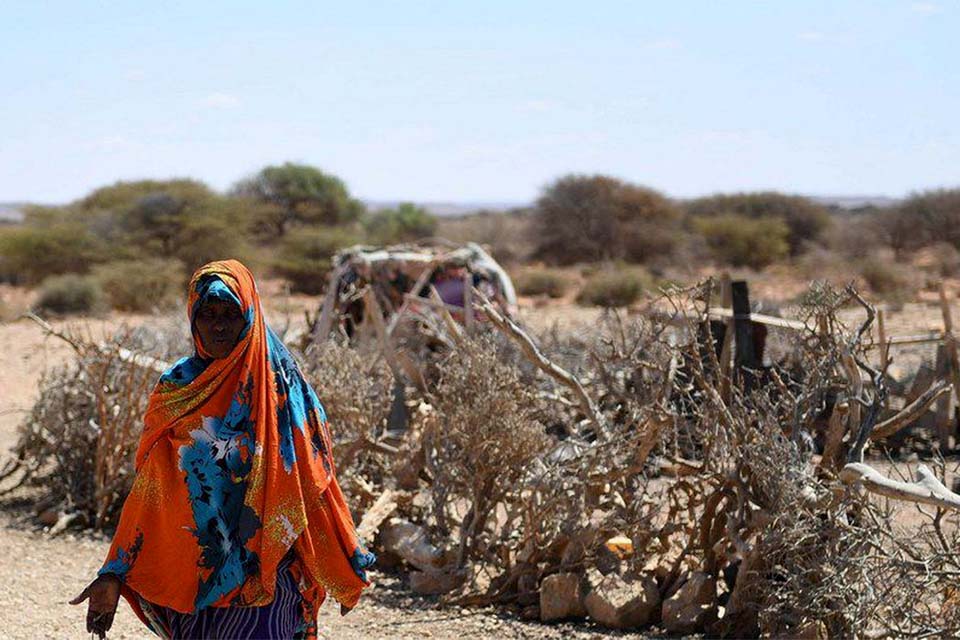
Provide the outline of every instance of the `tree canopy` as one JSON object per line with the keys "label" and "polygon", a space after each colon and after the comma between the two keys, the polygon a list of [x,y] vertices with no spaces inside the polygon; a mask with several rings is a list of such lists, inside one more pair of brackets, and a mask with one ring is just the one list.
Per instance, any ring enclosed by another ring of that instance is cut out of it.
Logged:
{"label": "tree canopy", "polygon": [[679,227],[680,213],[671,201],[656,191],[602,175],[567,175],[548,185],[543,191],[534,208],[531,229],[535,257],[558,264],[570,264],[578,262],[622,259],[638,262],[672,252]]}
{"label": "tree canopy", "polygon": [[257,224],[265,236],[281,239],[295,223],[336,225],[358,220],[364,211],[363,204],[351,197],[343,181],[312,166],[292,163],[265,167],[254,175],[239,182],[231,189],[234,195],[251,199],[262,205],[257,211]]}

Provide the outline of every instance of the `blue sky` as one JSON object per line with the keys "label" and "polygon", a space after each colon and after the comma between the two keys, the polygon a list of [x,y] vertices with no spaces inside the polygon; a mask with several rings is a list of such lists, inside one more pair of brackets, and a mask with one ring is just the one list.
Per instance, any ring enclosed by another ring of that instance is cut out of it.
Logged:
{"label": "blue sky", "polygon": [[527,201],[552,179],[567,172],[609,173],[681,198],[720,191],[771,189],[819,195],[903,195],[913,190],[960,185],[960,5],[959,1],[593,2],[283,2],[45,2],[27,0],[0,4],[0,201],[64,202],[122,178],[192,176],[221,189],[267,164],[289,160],[311,163],[342,177],[359,198],[428,201]]}

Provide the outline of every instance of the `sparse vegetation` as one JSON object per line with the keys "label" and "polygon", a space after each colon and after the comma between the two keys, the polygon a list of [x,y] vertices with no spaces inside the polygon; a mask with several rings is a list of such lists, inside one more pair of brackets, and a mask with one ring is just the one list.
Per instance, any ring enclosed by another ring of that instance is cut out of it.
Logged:
{"label": "sparse vegetation", "polygon": [[607,307],[622,307],[627,306],[637,301],[644,290],[651,285],[649,276],[639,269],[633,268],[606,268],[598,271],[589,277],[583,285],[576,298],[577,304]]}
{"label": "sparse vegetation", "polygon": [[514,282],[520,295],[539,296],[543,295],[553,298],[563,298],[569,287],[569,279],[561,271],[542,268],[526,268],[517,272],[513,277]]}
{"label": "sparse vegetation", "polygon": [[831,227],[831,218],[827,209],[802,196],[794,196],[773,192],[760,192],[756,193],[722,194],[698,199],[687,202],[685,207],[689,215],[695,220],[712,217],[721,217],[728,220],[745,218],[760,221],[779,221],[786,225],[787,233],[785,238],[791,255],[797,255],[802,252],[806,243],[820,241],[825,231]]}
{"label": "sparse vegetation", "polygon": [[64,274],[50,277],[41,283],[39,296],[36,306],[41,313],[62,315],[69,314],[84,314],[102,311],[105,305],[104,294],[99,284],[94,277],[74,274]]}
{"label": "sparse vegetation", "polygon": [[722,263],[738,267],[743,266],[759,269],[786,257],[789,251],[788,237],[789,229],[783,221],[777,218],[761,219],[749,218],[739,214],[724,214],[715,216],[697,218],[694,223],[698,231],[702,234],[717,260]]}
{"label": "sparse vegetation", "polygon": [[326,275],[331,267],[331,258],[338,250],[356,243],[362,238],[353,229],[338,227],[330,228],[305,228],[291,231],[280,244],[272,264],[274,271],[289,281],[292,290],[311,295],[319,294],[326,286]]}
{"label": "sparse vegetation", "polygon": [[432,236],[437,226],[436,218],[430,214],[426,210],[411,203],[404,203],[395,208],[382,210],[369,215],[364,224],[369,242],[376,244],[392,244],[415,240]]}
{"label": "sparse vegetation", "polygon": [[878,257],[871,257],[863,260],[859,266],[859,273],[871,291],[881,296],[899,293],[907,284],[896,265],[885,261]]}
{"label": "sparse vegetation", "polygon": [[188,278],[184,265],[177,259],[148,258],[140,260],[127,260],[107,263],[96,267],[92,273],[103,291],[111,307],[122,311],[145,312],[161,309],[175,302],[179,302]]}

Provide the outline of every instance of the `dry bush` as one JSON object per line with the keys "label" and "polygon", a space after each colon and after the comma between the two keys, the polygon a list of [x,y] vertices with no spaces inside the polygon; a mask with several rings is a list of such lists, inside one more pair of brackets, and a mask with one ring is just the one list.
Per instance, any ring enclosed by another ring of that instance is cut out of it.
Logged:
{"label": "dry bush", "polygon": [[908,280],[901,265],[886,261],[876,256],[872,256],[863,260],[857,265],[859,274],[872,292],[880,296],[890,296],[903,295],[909,284]]}
{"label": "dry bush", "polygon": [[19,478],[15,486],[34,486],[42,493],[37,509],[51,509],[61,515],[61,528],[73,520],[99,530],[115,524],[133,479],[133,459],[142,429],[142,416],[158,376],[157,369],[131,362],[123,353],[127,350],[167,358],[182,341],[182,337],[160,331],[123,329],[108,340],[99,343],[77,334],[63,336],[75,346],[78,358],[73,362],[45,373],[40,383],[40,395],[26,420],[21,425],[16,449],[16,462],[2,475]]}
{"label": "dry bush", "polygon": [[304,374],[317,393],[330,423],[330,428],[335,446],[334,457],[340,477],[367,476],[381,485],[385,482],[382,457],[369,450],[368,445],[383,437],[393,397],[393,378],[385,362],[375,354],[335,341],[328,341],[313,346],[300,360]]}
{"label": "dry bush", "polygon": [[778,218],[753,218],[738,214],[728,213],[723,215],[695,217],[693,223],[695,228],[703,237],[718,261],[737,267],[746,266],[755,269],[760,269],[788,256],[791,249],[789,242],[790,229],[784,221]]}
{"label": "dry bush", "polygon": [[635,268],[620,268],[600,270],[586,280],[576,298],[577,304],[607,307],[620,307],[627,306],[637,301],[644,290],[652,286],[651,278],[642,270]]}
{"label": "dry bush", "polygon": [[935,277],[943,278],[956,277],[960,274],[960,250],[948,243],[940,242],[918,252],[916,263],[919,267],[929,272]]}
{"label": "dry bush", "polygon": [[475,242],[489,248],[491,254],[501,265],[526,260],[530,245],[525,241],[530,223],[530,217],[523,209],[506,212],[481,211],[475,214],[454,217],[440,216],[437,221],[436,235],[457,243]]}
{"label": "dry bush", "polygon": [[[854,290],[815,285],[802,299],[799,315],[809,330],[775,334],[778,365],[756,371],[728,371],[719,361],[704,311],[718,291],[710,281],[686,290],[672,289],[650,305],[660,311],[626,321],[611,311],[586,335],[546,334],[536,345],[489,315],[470,335],[441,321],[421,325],[433,337],[403,344],[430,372],[426,385],[407,384],[397,403],[393,374],[371,343],[326,342],[309,346],[303,365],[328,410],[338,447],[337,461],[350,498],[364,509],[385,495],[396,502],[391,508],[441,550],[432,567],[462,579],[446,598],[463,603],[508,605],[526,613],[537,607],[542,579],[559,572],[608,576],[620,581],[653,580],[661,598],[669,597],[696,572],[720,585],[704,604],[710,615],[697,622],[696,632],[733,637],[801,635],[922,637],[955,635],[960,629],[956,580],[960,573],[960,525],[956,512],[922,509],[910,523],[842,475],[870,447],[881,411],[888,409],[884,373],[868,365],[873,311]],[[33,477],[89,515],[90,522],[110,520],[96,499],[107,489],[119,494],[129,477],[114,471],[115,485],[82,480],[101,476],[67,454],[92,448],[112,454],[118,470],[130,451],[88,426],[99,410],[92,375],[109,371],[102,404],[111,412],[136,379],[122,367],[96,368],[102,354],[85,368],[83,381],[46,387],[31,431]],[[388,413],[397,406],[416,407],[402,431],[387,431]],[[862,323],[845,326],[837,312],[855,303],[863,309]],[[117,424],[130,424],[142,409],[131,392]],[[629,537],[631,551],[617,556],[604,543],[613,535]],[[55,429],[63,429],[73,446],[62,451]],[[60,468],[76,473],[42,474]]]}
{"label": "dry bush", "polygon": [[581,175],[571,174],[559,178],[544,188],[533,209],[529,237],[535,247],[534,256],[552,264],[567,265],[583,260],[596,262],[614,260],[625,260],[638,263],[671,254],[681,225],[681,211],[672,201],[654,190],[604,175]]}
{"label": "dry bush", "polygon": [[36,307],[40,313],[58,315],[95,313],[104,311],[106,307],[104,292],[97,280],[89,276],[66,274],[47,278],[41,285]]}
{"label": "dry bush", "polygon": [[551,298],[562,298],[570,285],[570,280],[564,273],[553,269],[535,268],[526,268],[511,275],[520,295],[533,296],[545,295]]}
{"label": "dry bush", "polygon": [[183,263],[176,259],[149,258],[143,259],[117,261],[99,265],[93,269],[93,276],[102,289],[111,307],[122,311],[143,312],[171,307],[178,301],[188,279]]}
{"label": "dry bush", "polygon": [[545,413],[535,392],[522,378],[517,368],[503,359],[492,339],[479,339],[464,344],[441,365],[441,378],[433,394],[433,405],[437,412],[424,431],[424,446],[426,467],[433,479],[431,516],[440,535],[447,538],[456,530],[456,568],[463,568],[468,560],[496,564],[499,559],[486,529],[494,523],[498,505],[513,503],[532,464],[547,451],[551,440],[545,431]]}

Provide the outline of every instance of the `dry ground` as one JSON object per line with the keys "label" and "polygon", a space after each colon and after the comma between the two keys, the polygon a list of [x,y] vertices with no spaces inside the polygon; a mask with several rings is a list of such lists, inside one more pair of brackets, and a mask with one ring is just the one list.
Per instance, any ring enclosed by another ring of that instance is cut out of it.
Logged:
{"label": "dry ground", "polygon": [[[87,583],[101,563],[108,546],[107,538],[71,533],[52,538],[36,527],[29,511],[8,502],[5,509],[0,509],[0,549],[3,580],[0,580],[0,635],[4,638],[64,638],[83,637],[83,611],[66,603]],[[586,625],[544,625],[522,622],[494,611],[480,610],[440,609],[429,599],[411,597],[396,577],[374,573],[376,584],[358,609],[341,618],[332,607],[325,607],[319,620],[323,636],[331,638],[539,638],[642,637],[596,629]],[[16,438],[16,427],[35,397],[40,374],[46,367],[64,362],[71,356],[69,346],[54,338],[47,338],[37,325],[25,320],[0,322],[0,341],[5,359],[0,367],[0,465]],[[542,330],[556,323],[562,328],[587,328],[594,326],[599,312],[566,304],[535,305],[525,300],[523,315],[527,322]],[[889,334],[913,333],[939,327],[939,308],[926,302],[906,305],[902,311],[890,313],[887,323]],[[277,297],[275,306],[267,311],[275,324],[302,324],[302,310],[315,304],[309,300]],[[125,605],[121,606],[110,638],[151,638]],[[134,324],[153,321],[149,316],[113,315],[83,322],[94,335],[103,335],[123,322]],[[921,351],[905,352],[900,361],[918,361]]]}

